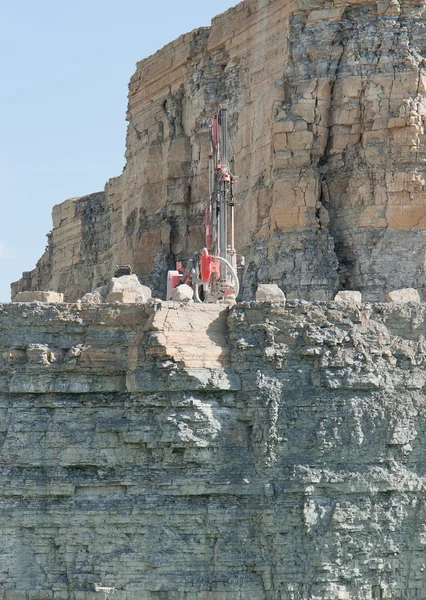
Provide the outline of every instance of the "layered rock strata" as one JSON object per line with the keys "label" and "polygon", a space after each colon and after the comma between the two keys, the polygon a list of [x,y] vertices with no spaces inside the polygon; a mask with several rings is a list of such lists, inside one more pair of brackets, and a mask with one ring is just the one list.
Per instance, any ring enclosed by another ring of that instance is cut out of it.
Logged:
{"label": "layered rock strata", "polygon": [[425,285],[425,190],[426,38],[423,0],[337,0],[331,3],[320,0],[246,0],[214,19],[210,28],[199,29],[183,36],[139,64],[129,86],[126,168],[121,176],[109,181],[103,193],[66,201],[53,209],[54,227],[47,250],[36,268],[13,286],[13,292],[29,289],[52,289],[64,292],[67,300],[73,300],[109,280],[117,263],[129,264],[157,296],[165,296],[165,272],[178,259],[186,259],[203,246],[203,206],[208,190],[209,119],[220,103],[227,102],[230,110],[231,169],[238,175],[237,247],[247,260],[242,283],[242,298],[252,298],[258,283],[278,283],[290,298],[332,298],[338,289],[360,289],[368,300],[382,300],[390,289],[412,287],[423,292]]}
{"label": "layered rock strata", "polygon": [[312,304],[291,301],[286,304],[241,304],[231,307],[164,304],[97,306],[22,304],[0,306],[0,484],[1,491],[0,594],[4,600],[60,599],[171,600],[269,600],[424,598],[426,594],[425,548],[426,348],[425,344],[426,306]]}

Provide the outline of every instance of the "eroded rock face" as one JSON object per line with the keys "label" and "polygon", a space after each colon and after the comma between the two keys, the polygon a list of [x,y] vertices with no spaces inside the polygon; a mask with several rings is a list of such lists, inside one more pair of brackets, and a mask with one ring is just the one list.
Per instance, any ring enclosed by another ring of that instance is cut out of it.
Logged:
{"label": "eroded rock face", "polygon": [[138,65],[129,85],[127,164],[122,176],[108,181],[105,192],[71,200],[53,208],[54,227],[47,251],[34,270],[13,286],[13,291],[48,288],[65,292],[66,299],[75,299],[111,278],[117,263],[128,264],[162,298],[165,293],[166,271],[178,259],[184,260],[203,247],[203,204],[208,192],[209,119],[220,103],[228,102],[230,115],[231,170],[238,175],[237,248],[247,259],[242,285],[243,298],[253,298],[258,283],[277,283],[289,298],[332,299],[338,289],[361,290],[365,300],[384,300],[388,290],[409,287],[425,290],[425,182],[426,52],[425,7],[423,1],[343,1],[333,6],[321,0],[293,3],[282,0],[245,0],[213,21],[212,26],[184,35]]}
{"label": "eroded rock face", "polygon": [[400,598],[424,598],[426,586],[424,558],[426,431],[425,306],[419,304],[344,306],[289,301],[285,307],[275,304],[240,304],[230,309],[213,305],[154,303],[143,305],[0,305],[0,463],[3,561],[0,566],[6,599],[27,600],[33,597],[105,599],[105,589],[113,589],[116,600],[150,600],[162,597],[180,600],[294,600]]}
{"label": "eroded rock face", "polygon": [[119,277],[113,277],[107,289],[105,300],[107,302],[134,303],[146,303],[151,297],[151,290],[146,286],[140,284],[137,275],[133,274]]}
{"label": "eroded rock face", "polygon": [[54,303],[61,303],[65,300],[63,294],[55,292],[49,291],[28,291],[26,292],[21,292],[17,293],[13,300],[14,302],[29,303],[33,302]]}
{"label": "eroded rock face", "polygon": [[95,290],[96,291],[86,293],[81,299],[81,302],[93,305],[102,304],[105,300],[105,299],[101,294],[100,292]]}

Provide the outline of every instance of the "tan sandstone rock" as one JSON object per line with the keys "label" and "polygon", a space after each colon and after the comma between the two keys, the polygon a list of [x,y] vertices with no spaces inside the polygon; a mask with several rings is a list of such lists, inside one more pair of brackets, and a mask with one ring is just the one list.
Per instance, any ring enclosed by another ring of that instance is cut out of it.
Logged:
{"label": "tan sandstone rock", "polygon": [[[13,284],[13,295],[24,289],[62,289],[67,300],[74,300],[110,280],[117,264],[127,264],[159,297],[165,297],[167,268],[176,260],[185,260],[204,247],[203,226],[204,201],[208,193],[209,119],[220,103],[228,100],[230,111],[229,153],[233,171],[237,176],[236,244],[238,252],[247,257],[240,297],[250,299],[259,280],[274,281],[285,287],[288,298],[333,298],[339,288],[362,289],[365,301],[383,301],[388,289],[413,287],[423,293],[426,288],[426,161],[426,78],[424,71],[426,36],[423,26],[424,2],[385,0],[331,4],[323,0],[288,2],[281,0],[246,0],[215,18],[210,26],[187,33],[139,63],[129,85],[126,167],[121,175],[108,181],[103,192],[65,201],[53,208],[53,226],[48,248],[33,271],[24,273],[22,280]],[[405,15],[403,44],[401,40],[401,15]]]}
{"label": "tan sandstone rock", "polygon": [[151,297],[151,290],[146,286],[141,285],[136,274],[132,274],[116,278],[112,278],[105,301],[109,303],[113,302],[128,303],[134,303],[145,304]]}
{"label": "tan sandstone rock", "polygon": [[189,285],[183,284],[176,287],[173,291],[172,296],[172,300],[176,302],[183,302],[187,303],[189,302],[193,302],[194,292],[192,288]]}
{"label": "tan sandstone rock", "polygon": [[60,293],[49,291],[27,291],[23,292],[18,292],[14,298],[13,297],[13,302],[29,303],[32,302],[55,303],[62,303],[64,300],[64,295]]}
{"label": "tan sandstone rock", "polygon": [[386,298],[387,302],[400,303],[412,302],[419,303],[421,302],[419,294],[416,289],[410,288],[406,288],[404,289],[396,290],[389,292]]}
{"label": "tan sandstone rock", "polygon": [[256,293],[256,302],[285,302],[286,298],[284,292],[275,284],[259,284]]}
{"label": "tan sandstone rock", "polygon": [[82,297],[81,300],[82,303],[85,303],[90,305],[94,305],[103,303],[105,300],[101,294],[97,291],[92,291],[94,292],[89,292]]}
{"label": "tan sandstone rock", "polygon": [[339,291],[334,298],[334,301],[340,303],[352,303],[361,304],[362,298],[361,292],[357,291]]}

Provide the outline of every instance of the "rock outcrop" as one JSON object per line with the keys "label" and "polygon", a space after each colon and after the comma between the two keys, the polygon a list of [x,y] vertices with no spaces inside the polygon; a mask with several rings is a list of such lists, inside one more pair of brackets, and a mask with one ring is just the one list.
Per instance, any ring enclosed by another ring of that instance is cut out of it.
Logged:
{"label": "rock outcrop", "polygon": [[105,301],[108,302],[135,303],[146,303],[151,297],[151,290],[147,287],[140,284],[138,277],[134,274],[117,277],[113,277],[106,291],[106,296]]}
{"label": "rock outcrop", "polygon": [[50,303],[61,303],[64,301],[64,297],[62,293],[53,292],[49,291],[29,291],[25,292],[21,292],[17,293],[13,300],[14,302],[27,303],[37,302]]}
{"label": "rock outcrop", "polygon": [[426,279],[425,264],[426,56],[425,5],[423,0],[339,0],[332,4],[319,0],[245,0],[213,20],[212,26],[188,33],[140,63],[129,85],[126,167],[122,175],[108,182],[104,192],[66,201],[53,209],[53,227],[47,250],[35,268],[12,286],[12,290],[53,289],[65,293],[66,300],[74,300],[110,279],[117,263],[128,263],[157,296],[165,297],[165,272],[178,259],[186,259],[203,246],[203,203],[208,192],[209,119],[220,103],[227,102],[230,110],[232,171],[238,175],[237,250],[247,258],[242,284],[242,298],[252,298],[258,283],[277,283],[290,298],[331,299],[338,289],[361,290],[365,300],[384,300],[388,290],[413,286],[423,294]]}
{"label": "rock outcrop", "polygon": [[342,303],[354,303],[361,304],[362,300],[362,296],[360,292],[356,291],[339,291],[336,295],[334,299],[335,302]]}
{"label": "rock outcrop", "polygon": [[0,306],[0,462],[1,514],[0,593],[4,600],[91,600],[114,596],[115,600],[320,600],[326,599],[425,598],[426,446],[426,348],[425,344],[426,306],[417,304],[344,305],[290,302],[286,304],[239,304],[232,308],[152,302],[144,305],[72,305],[12,304]]}

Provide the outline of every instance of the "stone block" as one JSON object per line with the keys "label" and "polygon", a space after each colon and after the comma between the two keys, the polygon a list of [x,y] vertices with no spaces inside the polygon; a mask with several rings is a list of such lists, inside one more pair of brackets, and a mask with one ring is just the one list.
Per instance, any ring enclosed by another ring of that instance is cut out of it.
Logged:
{"label": "stone block", "polygon": [[29,303],[32,302],[55,303],[61,303],[65,300],[63,294],[51,291],[25,291],[23,292],[18,292],[14,298],[13,302]]}
{"label": "stone block", "polygon": [[285,203],[279,204],[277,201],[272,208],[271,213],[271,220],[276,228],[280,230],[291,230],[298,227],[302,227],[306,226],[306,207],[290,207]]}
{"label": "stone block", "polygon": [[420,303],[420,298],[419,294],[416,289],[410,288],[405,288],[403,289],[395,290],[388,293],[386,300],[387,302],[398,303],[405,303],[409,302]]}
{"label": "stone block", "polygon": [[189,302],[193,302],[194,292],[192,288],[189,285],[183,284],[174,289],[172,295],[172,300],[176,302],[183,302],[187,303]]}
{"label": "stone block", "polygon": [[278,302],[285,303],[286,300],[284,292],[279,288],[277,284],[259,284],[256,293],[256,302]]}
{"label": "stone block", "polygon": [[106,298],[106,302],[111,303],[111,302],[128,303],[145,304],[151,297],[151,290],[147,287],[142,285],[135,274],[114,278],[112,278]]}
{"label": "stone block", "polygon": [[361,292],[357,291],[340,291],[335,295],[334,301],[340,303],[352,303],[361,304],[362,298]]}

